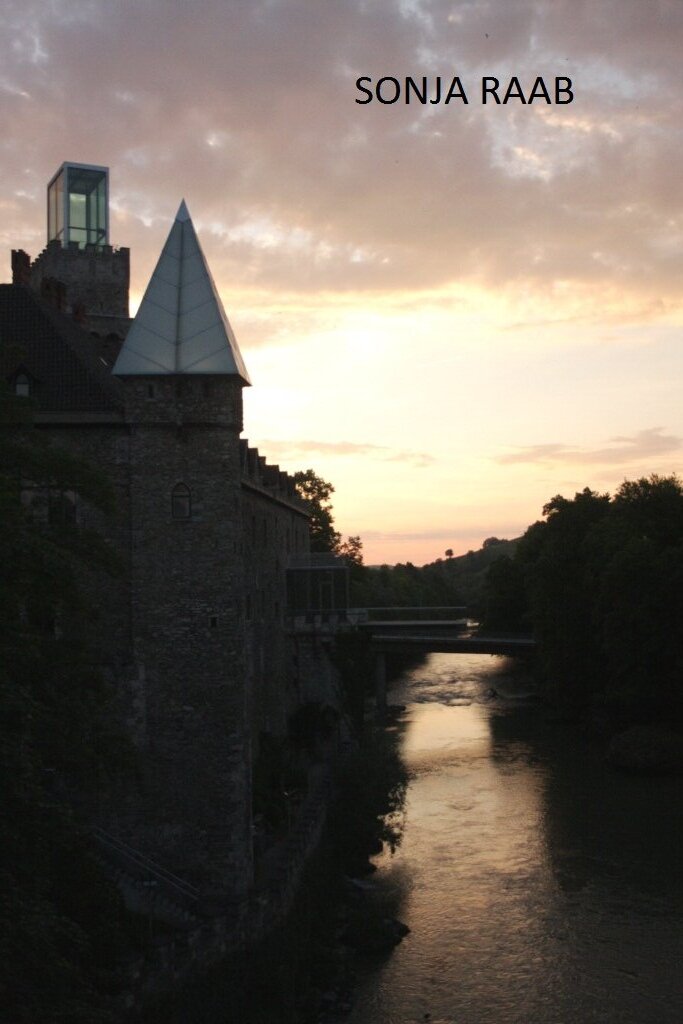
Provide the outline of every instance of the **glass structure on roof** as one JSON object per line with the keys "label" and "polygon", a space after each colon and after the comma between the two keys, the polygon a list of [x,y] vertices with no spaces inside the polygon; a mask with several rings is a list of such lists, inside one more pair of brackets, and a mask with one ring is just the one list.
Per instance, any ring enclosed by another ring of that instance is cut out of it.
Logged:
{"label": "glass structure on roof", "polygon": [[82,248],[88,244],[103,245],[109,243],[108,190],[109,168],[75,163],[64,163],[49,183],[47,193],[48,242],[57,239],[65,246],[75,243]]}

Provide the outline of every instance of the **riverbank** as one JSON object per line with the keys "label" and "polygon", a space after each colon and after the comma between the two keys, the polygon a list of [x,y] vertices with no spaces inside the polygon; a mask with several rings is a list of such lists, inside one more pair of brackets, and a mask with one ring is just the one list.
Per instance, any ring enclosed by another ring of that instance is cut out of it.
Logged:
{"label": "riverbank", "polygon": [[595,698],[582,705],[567,706],[546,691],[541,680],[538,685],[538,697],[543,702],[547,718],[565,722],[582,732],[591,736],[601,747],[604,761],[614,769],[634,774],[683,776],[683,725],[674,714],[669,715],[660,707],[649,707],[645,699],[640,706],[634,702],[610,704],[601,698]]}
{"label": "riverbank", "polygon": [[368,857],[386,844],[395,849],[401,840],[401,808],[407,780],[399,756],[399,730],[390,722],[384,729],[368,725],[359,749],[338,761],[332,781],[333,795],[320,841],[302,871],[289,912],[262,940],[244,951],[233,953],[192,979],[178,985],[173,993],[149,1002],[134,1019],[137,1024],[313,1024],[335,1020],[350,1010],[354,985],[356,952],[391,948],[404,934],[396,921],[394,901],[374,901],[364,877],[373,869]]}

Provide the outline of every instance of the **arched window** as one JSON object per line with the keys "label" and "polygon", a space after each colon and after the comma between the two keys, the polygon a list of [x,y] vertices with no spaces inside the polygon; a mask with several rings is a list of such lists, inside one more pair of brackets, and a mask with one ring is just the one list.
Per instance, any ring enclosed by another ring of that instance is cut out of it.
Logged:
{"label": "arched window", "polygon": [[172,494],[172,519],[189,519],[191,516],[191,493],[189,488],[183,483],[177,483],[173,489]]}
{"label": "arched window", "polygon": [[22,397],[30,397],[30,380],[26,374],[20,373],[15,377],[15,395]]}

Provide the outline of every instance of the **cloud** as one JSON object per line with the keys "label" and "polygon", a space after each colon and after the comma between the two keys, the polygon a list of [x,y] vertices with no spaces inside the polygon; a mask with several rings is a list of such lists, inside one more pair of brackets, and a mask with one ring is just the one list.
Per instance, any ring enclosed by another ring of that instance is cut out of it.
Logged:
{"label": "cloud", "polygon": [[364,443],[342,442],[327,442],[308,440],[295,441],[291,440],[263,440],[263,448],[272,456],[282,458],[304,460],[311,456],[317,455],[346,457],[351,456],[377,458],[384,461],[401,462],[416,468],[424,468],[435,462],[434,456],[421,452],[395,450],[389,447]]}
{"label": "cloud", "polygon": [[[132,246],[134,286],[139,290],[153,265],[181,196],[185,195],[209,253],[215,278],[241,288],[387,292],[464,281],[543,290],[556,281],[615,287],[654,300],[679,301],[683,243],[676,227],[683,212],[678,170],[681,4],[610,0],[576,14],[576,0],[494,0],[486,4],[366,2],[311,4],[309,0],[199,0],[148,0],[142,5],[89,0],[8,2],[2,15],[0,115],[11,128],[0,157],[1,198],[17,202],[0,233],[7,246],[43,247],[44,185],[64,157],[111,165],[115,242]],[[360,75],[450,75],[457,72],[467,84],[484,75],[572,76],[576,100],[568,107],[482,106],[472,83],[469,106],[356,105],[355,79]]]}
{"label": "cloud", "polygon": [[610,446],[596,449],[582,448],[573,448],[562,444],[550,443],[521,447],[511,452],[497,456],[493,460],[502,465],[521,464],[539,464],[545,466],[551,464],[600,465],[618,465],[641,461],[655,457],[680,451],[683,446],[683,440],[676,436],[664,434],[662,428],[657,427],[640,431],[632,436],[618,436],[611,439]]}

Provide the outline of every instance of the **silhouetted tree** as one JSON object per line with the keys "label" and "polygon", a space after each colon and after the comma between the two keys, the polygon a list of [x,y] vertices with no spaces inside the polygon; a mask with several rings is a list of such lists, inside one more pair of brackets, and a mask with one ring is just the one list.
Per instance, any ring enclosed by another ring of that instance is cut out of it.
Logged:
{"label": "silhouetted tree", "polygon": [[654,476],[624,482],[613,497],[585,489],[570,500],[558,495],[543,508],[544,520],[531,525],[519,542],[511,564],[493,563],[486,583],[490,601],[498,611],[507,607],[518,583],[539,643],[549,694],[566,710],[579,710],[597,701],[621,716],[683,715],[683,699],[680,683],[683,656],[683,488],[678,478]]}
{"label": "silhouetted tree", "polygon": [[312,552],[330,552],[335,554],[339,553],[341,534],[335,530],[330,498],[334,491],[333,485],[315,474],[311,468],[294,474],[294,479],[297,490],[307,506],[310,519],[310,528],[311,548]]}
{"label": "silhouetted tree", "polygon": [[346,560],[349,565],[358,567],[363,565],[363,556],[362,551],[363,545],[360,536],[350,536],[340,545],[339,552],[342,557]]}
{"label": "silhouetted tree", "polygon": [[507,556],[502,556],[491,563],[487,573],[484,588],[484,625],[487,629],[520,631],[529,628],[529,614],[523,575],[519,563]]}

